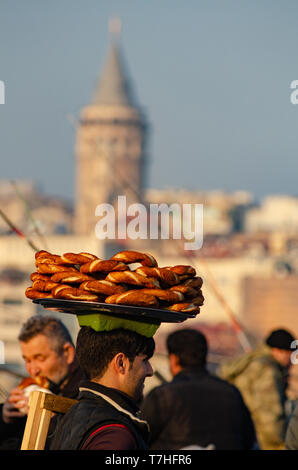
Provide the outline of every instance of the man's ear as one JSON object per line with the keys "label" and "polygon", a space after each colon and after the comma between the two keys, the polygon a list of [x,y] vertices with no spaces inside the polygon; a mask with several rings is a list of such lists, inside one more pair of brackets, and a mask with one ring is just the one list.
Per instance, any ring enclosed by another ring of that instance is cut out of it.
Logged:
{"label": "man's ear", "polygon": [[68,342],[64,344],[63,349],[64,354],[66,357],[68,365],[69,364],[70,364],[74,361],[75,353],[75,349],[71,343]]}
{"label": "man's ear", "polygon": [[129,369],[129,360],[125,355],[124,353],[120,352],[115,355],[113,359],[114,368],[118,374],[125,374]]}
{"label": "man's ear", "polygon": [[175,356],[177,355],[171,353],[170,355],[169,353],[169,359],[170,373],[171,371],[172,375],[176,375],[177,373],[181,371],[182,368],[181,367],[178,356]]}
{"label": "man's ear", "polygon": [[171,353],[170,355],[169,353],[169,360],[172,366],[173,365],[175,367],[179,365],[180,365],[178,356],[174,355],[176,354]]}

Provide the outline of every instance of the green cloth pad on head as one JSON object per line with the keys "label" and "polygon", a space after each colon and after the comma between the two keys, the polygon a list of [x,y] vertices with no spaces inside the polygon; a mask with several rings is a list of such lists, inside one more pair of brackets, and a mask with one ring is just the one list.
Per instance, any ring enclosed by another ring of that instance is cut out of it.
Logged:
{"label": "green cloth pad on head", "polygon": [[134,331],[144,336],[148,337],[152,337],[158,329],[160,325],[146,323],[115,317],[110,316],[99,313],[91,313],[93,314],[77,315],[78,321],[80,326],[87,326],[91,327],[94,331],[108,331],[120,328],[128,329],[129,330]]}

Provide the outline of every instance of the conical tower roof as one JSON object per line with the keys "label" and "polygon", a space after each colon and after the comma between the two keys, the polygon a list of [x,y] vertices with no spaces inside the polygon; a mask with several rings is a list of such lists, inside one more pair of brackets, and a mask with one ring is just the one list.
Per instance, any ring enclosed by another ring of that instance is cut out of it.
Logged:
{"label": "conical tower roof", "polygon": [[106,60],[95,94],[93,103],[97,105],[116,105],[136,107],[136,103],[132,93],[131,86],[127,71],[126,71],[120,48],[119,39],[119,35],[113,34],[111,38],[111,42]]}

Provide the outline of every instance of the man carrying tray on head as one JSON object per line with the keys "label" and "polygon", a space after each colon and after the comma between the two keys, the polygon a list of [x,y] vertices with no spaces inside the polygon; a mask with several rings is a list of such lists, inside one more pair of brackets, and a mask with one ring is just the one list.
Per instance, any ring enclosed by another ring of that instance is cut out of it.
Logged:
{"label": "man carrying tray on head", "polygon": [[[30,277],[34,282],[26,291],[26,296],[41,304],[46,308],[55,308],[66,313],[76,314],[81,328],[77,340],[76,351],[80,365],[88,377],[88,381],[81,384],[78,402],[58,422],[54,435],[50,437],[50,450],[122,450],[147,449],[147,442],[149,431],[148,423],[139,417],[137,403],[141,402],[145,378],[153,374],[149,359],[153,356],[155,345],[153,336],[162,321],[179,322],[199,313],[204,300],[201,292],[202,278],[196,278],[196,272],[193,267],[184,265],[164,268],[159,268],[156,260],[152,255],[131,251],[124,251],[116,254],[109,260],[101,260],[87,253],[58,255],[42,252],[35,254],[37,271]],[[45,278],[45,284],[35,285],[34,277],[41,274],[48,276],[57,271],[58,277]],[[142,265],[142,272],[131,271],[129,265],[137,263]],[[79,283],[79,288],[73,288],[67,283]],[[189,281],[196,282],[192,286],[183,284]],[[68,265],[72,269],[63,276]],[[95,279],[88,281],[95,273]],[[59,284],[53,288],[54,281]]]}
{"label": "man carrying tray on head", "polygon": [[[78,335],[76,348],[77,356],[81,366],[89,377],[88,381],[81,383],[78,403],[73,406],[67,414],[63,416],[58,424],[50,446],[50,450],[147,450],[147,442],[149,435],[148,423],[139,417],[139,411],[137,405],[142,399],[145,377],[152,376],[153,371],[149,361],[154,352],[155,344],[152,337],[145,336],[129,329],[121,328],[112,329],[108,331],[97,331],[89,326],[82,326]],[[139,330],[142,331],[142,323]]]}

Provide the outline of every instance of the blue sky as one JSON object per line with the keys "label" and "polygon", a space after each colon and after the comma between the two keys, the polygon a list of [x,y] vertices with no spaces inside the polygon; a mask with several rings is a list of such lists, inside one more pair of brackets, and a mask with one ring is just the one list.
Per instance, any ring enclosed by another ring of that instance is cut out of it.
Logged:
{"label": "blue sky", "polygon": [[5,81],[6,103],[0,106],[0,131],[1,179],[34,179],[47,193],[72,198],[74,191],[74,168],[75,122],[81,109],[90,102],[105,58],[109,42],[108,25],[110,17],[119,16],[122,21],[122,49],[140,104],[146,112],[151,128],[149,151],[148,187],[181,187],[197,189],[249,190],[258,198],[274,193],[297,194],[298,146],[298,107],[290,102],[290,83],[298,78],[298,2],[294,0],[162,0],[2,0],[0,19],[0,80]]}

